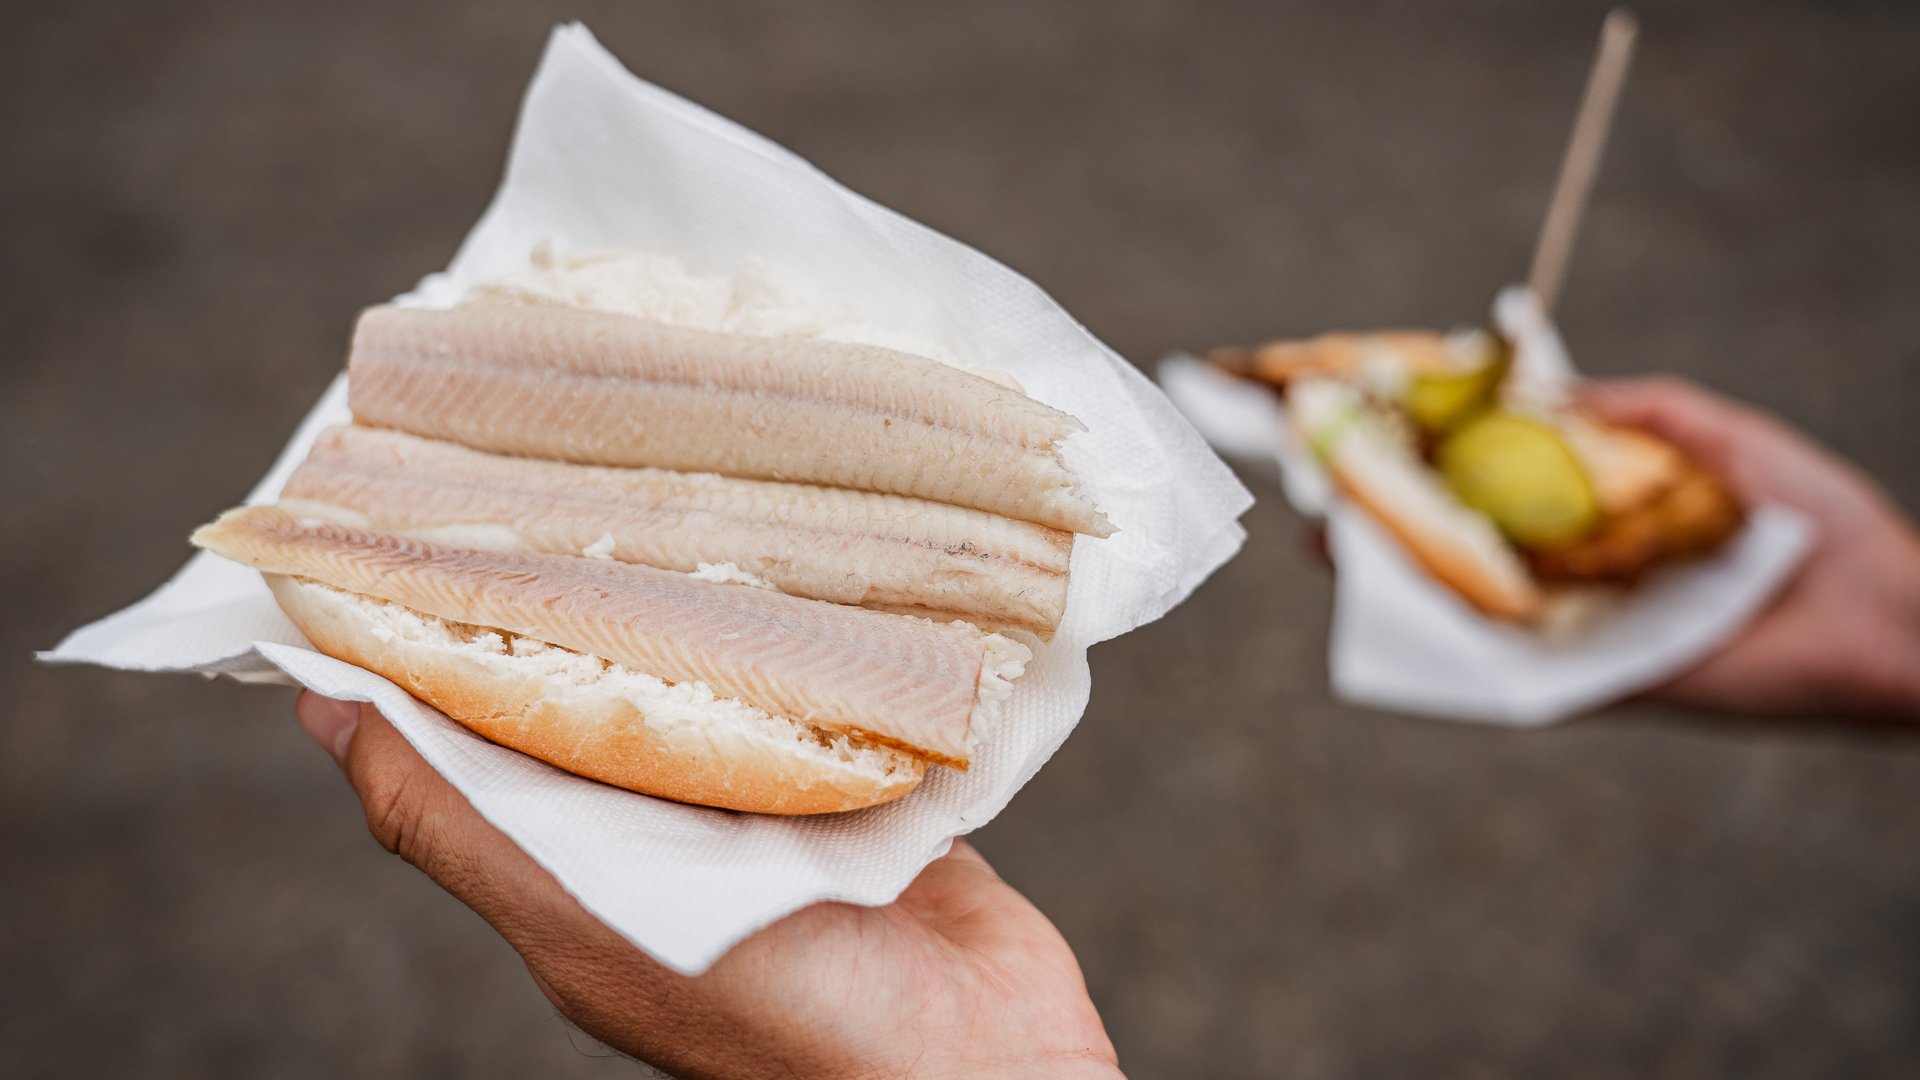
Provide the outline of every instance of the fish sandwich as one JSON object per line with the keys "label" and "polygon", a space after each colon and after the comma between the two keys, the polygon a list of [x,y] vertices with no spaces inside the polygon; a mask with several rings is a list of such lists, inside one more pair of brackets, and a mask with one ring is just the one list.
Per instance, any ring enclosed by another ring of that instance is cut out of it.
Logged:
{"label": "fish sandwich", "polygon": [[1074,541],[1113,531],[1058,450],[1083,425],[998,378],[939,359],[861,340],[868,328],[809,322],[763,280],[694,278],[669,260],[636,252],[547,259],[445,311],[375,307],[361,316],[348,359],[351,424],[322,432],[273,505],[237,508],[194,533],[194,544],[260,571],[281,608],[318,650],[384,676],[483,737],[584,777],[680,802],[759,813],[810,814],[868,808],[903,796],[933,768],[965,769],[998,723],[1036,641],[1050,638],[1064,619]]}
{"label": "fish sandwich", "polygon": [[1283,395],[1293,429],[1324,465],[1340,492],[1385,528],[1424,570],[1486,615],[1522,623],[1542,623],[1579,602],[1629,587],[1659,568],[1716,551],[1740,528],[1744,508],[1717,477],[1668,442],[1646,432],[1608,424],[1549,394],[1527,392],[1513,376],[1512,346],[1484,329],[1445,334],[1421,331],[1327,334],[1312,340],[1213,350],[1208,359],[1229,372],[1261,382]]}

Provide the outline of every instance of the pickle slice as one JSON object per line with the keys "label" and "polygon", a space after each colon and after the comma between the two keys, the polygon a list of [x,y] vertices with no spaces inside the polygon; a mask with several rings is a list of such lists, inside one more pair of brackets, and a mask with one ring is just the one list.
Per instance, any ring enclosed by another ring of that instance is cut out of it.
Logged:
{"label": "pickle slice", "polygon": [[1503,336],[1482,331],[1472,335],[1479,356],[1466,366],[1451,370],[1418,372],[1412,376],[1405,395],[1404,409],[1418,427],[1429,434],[1444,434],[1491,404],[1511,362],[1512,348]]}
{"label": "pickle slice", "polygon": [[1558,432],[1549,425],[1502,410],[1490,410],[1470,419],[1438,445],[1437,464],[1449,487],[1463,503],[1487,515],[1509,540],[1524,547],[1551,548],[1583,539],[1598,524],[1600,513],[1593,486],[1580,462]]}

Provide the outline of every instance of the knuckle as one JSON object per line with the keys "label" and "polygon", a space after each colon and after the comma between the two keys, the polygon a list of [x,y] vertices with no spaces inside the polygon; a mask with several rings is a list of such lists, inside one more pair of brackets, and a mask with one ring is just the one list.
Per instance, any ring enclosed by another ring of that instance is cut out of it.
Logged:
{"label": "knuckle", "polygon": [[1676,400],[1695,401],[1703,396],[1698,385],[1683,377],[1670,374],[1651,376],[1647,381],[1651,389],[1662,395]]}
{"label": "knuckle", "polygon": [[424,832],[424,807],[417,788],[405,770],[375,770],[364,782],[361,795],[369,830],[375,839],[390,852],[416,865],[420,863],[422,837]]}

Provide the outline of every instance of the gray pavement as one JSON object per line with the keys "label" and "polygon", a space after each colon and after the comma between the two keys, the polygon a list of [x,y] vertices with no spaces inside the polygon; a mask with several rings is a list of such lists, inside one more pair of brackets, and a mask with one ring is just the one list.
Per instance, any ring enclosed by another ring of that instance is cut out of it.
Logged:
{"label": "gray pavement", "polygon": [[[241,496],[340,363],[353,312],[443,263],[494,187],[517,100],[550,24],[580,16],[635,70],[782,141],[856,188],[1029,273],[1124,356],[1344,325],[1467,321],[1525,264],[1602,3],[970,4],[379,3],[205,2],[18,5],[0,42],[0,477],[0,578],[10,614],[0,629],[0,1071],[19,1077],[624,1076],[634,1067],[568,1032],[487,926],[369,841],[342,781],[292,724],[286,692],[28,665],[27,651],[136,597],[180,562],[188,529]],[[1515,734],[1372,714],[1331,702],[1323,662],[1330,591],[1269,475],[1255,469],[1247,550],[1172,618],[1094,651],[1095,693],[1081,730],[978,844],[1074,943],[1125,1064],[1135,1076],[1914,1076],[1920,1063],[1920,742],[1827,729],[1793,735],[1637,705],[1547,733]],[[1562,312],[1574,354],[1594,372],[1678,371],[1774,408],[1869,467],[1910,508],[1920,505],[1920,129],[1920,9],[1910,4],[1660,3],[1643,5],[1643,48]]]}

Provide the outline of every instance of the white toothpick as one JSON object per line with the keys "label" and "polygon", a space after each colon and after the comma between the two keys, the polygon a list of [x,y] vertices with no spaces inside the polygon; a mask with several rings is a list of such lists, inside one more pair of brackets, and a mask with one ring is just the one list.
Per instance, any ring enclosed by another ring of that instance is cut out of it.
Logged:
{"label": "white toothpick", "polygon": [[1546,311],[1551,312],[1561,287],[1581,218],[1601,160],[1631,56],[1637,30],[1637,19],[1625,8],[1615,8],[1604,20],[1598,51],[1589,76],[1575,124],[1535,250],[1528,281]]}

